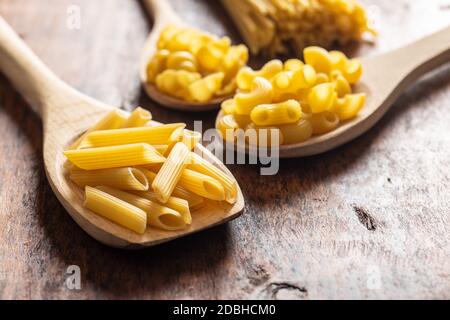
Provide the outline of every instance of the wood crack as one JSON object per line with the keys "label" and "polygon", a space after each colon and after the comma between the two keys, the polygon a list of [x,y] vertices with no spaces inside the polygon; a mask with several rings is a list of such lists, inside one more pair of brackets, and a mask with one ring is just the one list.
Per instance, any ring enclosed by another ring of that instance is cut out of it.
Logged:
{"label": "wood crack", "polygon": [[375,218],[370,215],[367,210],[361,207],[354,205],[353,204],[353,209],[359,221],[366,229],[370,231],[374,231],[378,228],[378,224]]}

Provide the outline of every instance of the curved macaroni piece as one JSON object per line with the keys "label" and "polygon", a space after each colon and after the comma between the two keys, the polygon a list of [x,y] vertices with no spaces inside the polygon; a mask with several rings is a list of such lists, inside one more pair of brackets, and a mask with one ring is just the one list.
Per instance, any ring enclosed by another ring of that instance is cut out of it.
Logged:
{"label": "curved macaroni piece", "polygon": [[246,143],[250,145],[256,145],[263,148],[272,147],[276,147],[282,145],[284,142],[284,138],[279,128],[274,126],[262,127],[264,126],[258,126],[254,123],[250,123],[246,128],[245,133],[246,139]]}
{"label": "curved macaroni piece", "polygon": [[213,74],[212,74],[198,80],[192,83],[188,86],[189,98],[194,101],[201,102],[206,102],[212,99],[216,92],[219,91],[222,86],[222,82],[224,78],[224,72],[218,72]]}
{"label": "curved macaroni piece", "polygon": [[240,128],[238,124],[235,120],[233,115],[230,114],[222,116],[220,119],[218,119],[216,128],[222,136],[222,138],[226,140],[230,140],[232,136],[232,140],[234,140],[234,131]]}
{"label": "curved macaroni piece", "polygon": [[338,104],[338,108],[335,108],[335,112],[336,112],[340,120],[343,121],[353,118],[357,115],[365,104],[366,96],[363,92],[358,94],[348,94],[343,98],[339,100]]}
{"label": "curved macaroni piece", "polygon": [[262,104],[254,108],[251,113],[251,119],[256,125],[261,126],[268,126],[285,124],[297,122],[301,118],[302,112],[301,108],[300,103],[295,100],[289,100],[280,103],[270,104]]}
{"label": "curved macaroni piece", "polygon": [[320,113],[327,110],[332,107],[334,103],[337,96],[335,89],[335,85],[332,83],[325,83],[314,86],[309,94],[308,99],[309,105],[313,113]]}
{"label": "curved macaroni piece", "polygon": [[182,70],[176,70],[168,69],[161,73],[156,77],[156,86],[159,91],[172,95],[176,97],[182,98],[186,99],[188,94],[187,87],[191,84],[202,79],[199,73]]}
{"label": "curved macaroni piece", "polygon": [[323,73],[328,74],[332,69],[332,60],[327,50],[320,47],[315,46],[311,46],[304,49],[304,58],[306,63],[310,65],[315,69],[317,73]]}
{"label": "curved macaroni piece", "polygon": [[304,63],[299,59],[295,59],[295,58],[293,59],[289,59],[284,62],[284,70],[287,71],[295,71],[301,69],[304,65]]}
{"label": "curved macaroni piece", "polygon": [[339,51],[333,50],[334,51],[330,51],[329,54],[331,61],[333,71],[334,70],[339,70],[343,72],[345,70],[347,63],[348,59],[344,53]]}
{"label": "curved macaroni piece", "polygon": [[297,122],[292,124],[283,125],[279,127],[284,139],[284,144],[291,144],[303,142],[311,138],[313,131],[311,124],[308,120],[302,119]]}
{"label": "curved macaroni piece", "polygon": [[188,51],[178,51],[176,52],[170,53],[168,57],[167,58],[166,64],[166,68],[176,70],[183,70],[191,72],[197,72],[198,70],[198,65],[196,57],[190,52]]}
{"label": "curved macaroni piece", "polygon": [[273,79],[274,88],[278,92],[288,93],[292,93],[302,89],[311,88],[316,82],[316,75],[315,71],[310,65],[305,65],[294,71],[284,71],[277,74]]}
{"label": "curved macaroni piece", "polygon": [[358,82],[361,77],[363,70],[362,65],[360,61],[356,59],[352,59],[347,62],[344,72],[344,76],[350,84],[354,84]]}
{"label": "curved macaroni piece", "polygon": [[235,97],[236,106],[235,111],[238,114],[245,115],[249,115],[254,107],[260,104],[270,103],[272,97],[273,89],[272,85],[270,81],[262,77],[256,77],[253,81],[253,86],[251,91],[246,93],[238,93]]}
{"label": "curved macaroni piece", "polygon": [[221,110],[222,110],[224,114],[233,114],[235,110],[236,104],[234,99],[228,99],[224,101],[223,101],[221,105]]}
{"label": "curved macaroni piece", "polygon": [[339,118],[335,113],[328,111],[327,111],[319,113],[311,115],[313,116],[309,119],[313,130],[313,134],[323,134],[331,131],[335,129],[336,129],[339,124]]}
{"label": "curved macaroni piece", "polygon": [[335,89],[338,98],[341,98],[347,95],[352,93],[352,90],[350,84],[347,80],[343,75],[337,75],[336,79],[332,82],[335,84]]}
{"label": "curved macaroni piece", "polygon": [[255,78],[260,77],[270,80],[277,74],[283,70],[283,63],[279,60],[275,59],[270,61],[263,66],[260,70],[255,71],[248,67],[241,69],[236,78],[237,82],[239,88],[243,90],[250,90],[254,83]]}

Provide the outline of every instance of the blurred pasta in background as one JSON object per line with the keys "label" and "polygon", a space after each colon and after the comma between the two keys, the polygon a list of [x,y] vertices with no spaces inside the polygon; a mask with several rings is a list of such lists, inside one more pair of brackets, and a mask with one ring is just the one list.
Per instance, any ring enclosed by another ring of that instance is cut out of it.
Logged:
{"label": "blurred pasta in background", "polygon": [[370,23],[364,8],[355,0],[221,0],[230,14],[244,39],[253,54],[262,54],[273,57],[278,54],[285,54],[292,50],[298,57],[305,47],[313,45],[329,48],[334,44],[345,45],[352,41],[361,41],[367,35],[375,35],[376,33]]}

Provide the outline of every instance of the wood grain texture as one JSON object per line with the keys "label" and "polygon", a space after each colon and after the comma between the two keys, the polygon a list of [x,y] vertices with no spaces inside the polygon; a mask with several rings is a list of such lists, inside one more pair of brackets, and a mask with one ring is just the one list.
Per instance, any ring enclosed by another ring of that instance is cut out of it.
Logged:
{"label": "wood grain texture", "polygon": [[[70,218],[54,196],[45,177],[42,159],[42,138],[40,121],[4,78],[0,79],[0,298],[88,298],[207,298],[299,298],[450,298],[450,108],[450,69],[447,65],[427,76],[402,95],[395,105],[373,129],[351,143],[323,155],[300,159],[282,160],[279,175],[272,177],[261,177],[257,166],[229,166],[243,189],[247,205],[244,215],[229,224],[174,242],[139,252],[126,252],[105,247],[89,237]],[[192,114],[171,111],[153,104],[140,89],[138,70],[140,53],[151,25],[141,5],[136,1],[108,0],[97,2],[85,0],[12,1],[0,0],[0,12],[31,47],[58,75],[81,91],[107,103],[129,109],[138,104],[149,107],[158,121],[166,122],[203,120],[212,128],[216,113]],[[450,17],[450,2],[446,0],[394,1],[375,1],[381,12],[379,41],[375,46],[366,45],[350,51],[355,55],[386,51],[416,39],[446,25]],[[233,39],[239,39],[221,7],[211,0],[172,1],[175,8],[188,22],[216,33],[232,35]],[[64,283],[68,265],[79,265],[82,273],[82,290],[68,290]],[[67,7],[74,4],[82,9],[82,30],[70,30],[66,28]]]}

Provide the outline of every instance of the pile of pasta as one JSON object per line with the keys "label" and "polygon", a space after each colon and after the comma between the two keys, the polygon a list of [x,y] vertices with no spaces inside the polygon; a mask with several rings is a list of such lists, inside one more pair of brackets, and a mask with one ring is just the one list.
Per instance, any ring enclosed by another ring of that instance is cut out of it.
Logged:
{"label": "pile of pasta", "polygon": [[364,9],[356,0],[222,0],[253,54],[261,53],[272,57],[278,54],[285,54],[292,49],[298,56],[306,46],[316,45],[328,48],[336,44],[344,45],[352,41],[361,41],[367,33],[375,36],[375,31],[370,25]]}
{"label": "pile of pasta", "polygon": [[179,123],[161,125],[151,122],[151,113],[141,108],[137,108],[130,114],[120,110],[113,110],[83,135],[64,153],[68,160],[69,178],[77,185],[85,190],[85,207],[94,212],[124,227],[141,234],[145,233],[147,225],[169,231],[185,229],[192,223],[191,212],[200,209],[207,199],[215,201],[226,201],[232,205],[237,199],[237,184],[235,180],[193,151],[196,145],[201,139],[201,134],[185,129],[185,124]]}
{"label": "pile of pasta", "polygon": [[[291,59],[284,62],[277,60],[273,60],[267,63],[259,70],[253,70],[248,67],[242,69],[237,76],[238,93],[231,99],[224,101],[221,106],[222,112],[216,123],[216,127],[226,141],[236,140],[238,130],[244,128],[247,138],[251,136],[247,131],[256,131],[259,140],[247,143],[263,146],[299,143],[308,139],[313,135],[326,133],[337,128],[340,122],[355,117],[364,106],[366,95],[362,93],[352,93],[352,85],[358,82],[362,74],[362,65],[358,59],[349,59],[340,51],[328,51],[319,47],[307,47],[303,52],[305,63],[298,59]],[[267,133],[274,130],[278,132],[279,141],[271,141],[269,135],[265,136],[263,129]]]}
{"label": "pile of pasta", "polygon": [[219,38],[214,35],[191,28],[187,28],[169,25],[161,33],[157,46],[157,51],[147,65],[147,82],[156,86],[159,91],[169,95],[183,100],[203,103],[208,102],[214,98],[232,94],[236,88],[235,78],[237,73],[248,62],[248,48],[244,45],[232,46],[230,38],[226,37]]}

